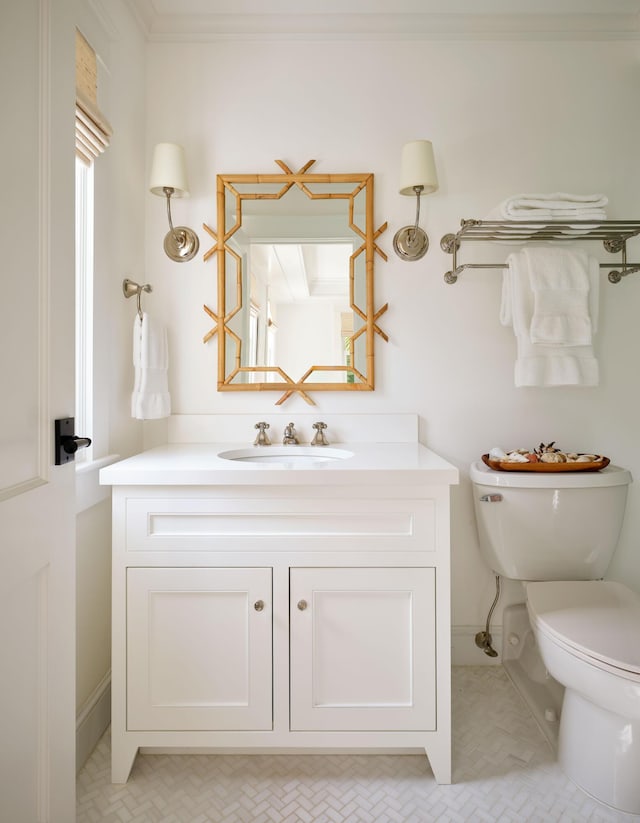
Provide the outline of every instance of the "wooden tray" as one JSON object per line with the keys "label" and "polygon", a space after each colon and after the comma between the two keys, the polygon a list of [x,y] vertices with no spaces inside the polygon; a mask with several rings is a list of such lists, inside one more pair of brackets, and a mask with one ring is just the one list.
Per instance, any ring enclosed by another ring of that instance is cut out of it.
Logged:
{"label": "wooden tray", "polygon": [[515,462],[498,460],[490,458],[488,454],[484,454],[482,457],[483,462],[493,470],[502,471],[535,472],[564,472],[587,471],[597,471],[606,467],[610,462],[609,458],[603,456],[600,460],[593,462],[573,462],[555,463],[533,462]]}

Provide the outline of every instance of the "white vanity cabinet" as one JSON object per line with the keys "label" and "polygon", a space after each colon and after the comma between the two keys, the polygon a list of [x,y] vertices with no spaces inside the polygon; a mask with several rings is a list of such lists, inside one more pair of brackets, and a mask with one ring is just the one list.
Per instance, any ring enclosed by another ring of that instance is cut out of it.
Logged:
{"label": "white vanity cabinet", "polygon": [[112,781],[126,782],[138,749],[222,752],[352,750],[426,751],[438,783],[451,780],[449,486],[457,481],[457,470],[420,446],[407,470],[350,472],[327,469],[298,470],[190,471],[179,446],[142,454],[107,469],[100,482],[113,484]]}

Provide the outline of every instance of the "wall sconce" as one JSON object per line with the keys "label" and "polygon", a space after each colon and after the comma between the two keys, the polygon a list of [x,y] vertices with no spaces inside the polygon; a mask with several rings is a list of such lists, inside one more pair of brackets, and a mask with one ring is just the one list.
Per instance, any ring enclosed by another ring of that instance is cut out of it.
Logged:
{"label": "wall sconce", "polygon": [[190,260],[197,254],[199,247],[199,239],[193,230],[184,226],[179,226],[174,228],[171,215],[171,197],[185,197],[189,196],[184,150],[181,146],[173,143],[160,143],[155,146],[153,158],[150,182],[150,190],[153,194],[166,197],[167,212],[170,229],[164,239],[164,250],[168,257],[176,262],[186,262]]}
{"label": "wall sconce", "polygon": [[393,241],[394,250],[401,259],[409,261],[414,261],[423,257],[427,252],[429,245],[429,240],[424,230],[419,227],[420,203],[421,195],[435,192],[439,187],[433,153],[432,143],[427,140],[417,140],[405,144],[402,151],[400,194],[410,196],[416,194],[416,212],[415,225],[402,227],[396,234]]}

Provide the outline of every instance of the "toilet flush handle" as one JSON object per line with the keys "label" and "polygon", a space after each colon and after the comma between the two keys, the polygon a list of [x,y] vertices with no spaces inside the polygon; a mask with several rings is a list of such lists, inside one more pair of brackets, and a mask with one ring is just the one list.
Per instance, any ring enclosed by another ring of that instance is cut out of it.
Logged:
{"label": "toilet flush handle", "polygon": [[503,501],[503,496],[497,492],[492,494],[487,494],[483,495],[479,498],[481,502],[487,502],[494,503]]}

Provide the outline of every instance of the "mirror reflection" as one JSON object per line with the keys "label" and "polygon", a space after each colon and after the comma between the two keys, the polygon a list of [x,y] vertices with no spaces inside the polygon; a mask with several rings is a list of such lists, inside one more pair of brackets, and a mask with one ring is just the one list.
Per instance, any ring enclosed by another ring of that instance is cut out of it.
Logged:
{"label": "mirror reflection", "polygon": [[293,174],[278,160],[284,175],[222,175],[218,177],[218,232],[205,228],[218,242],[204,257],[218,253],[218,298],[224,317],[204,308],[217,323],[204,341],[218,333],[218,390],[285,390],[281,403],[295,391],[312,403],[308,390],[373,390],[373,337],[376,333],[387,339],[376,322],[387,306],[373,314],[373,258],[376,253],[387,259],[375,241],[386,225],[375,232],[372,223],[373,175],[314,175],[303,172]]}
{"label": "mirror reflection", "polygon": [[[354,330],[354,315],[349,302],[349,260],[353,252],[353,243],[329,241],[317,243],[288,240],[269,243],[249,243],[247,269],[249,273],[249,309],[244,315],[245,328],[241,337],[250,342],[243,350],[242,365],[252,366],[280,364],[289,375],[303,374],[310,363],[349,365],[349,342]],[[344,373],[340,378],[353,381],[353,374]],[[256,373],[245,373],[245,377],[255,379]]]}

